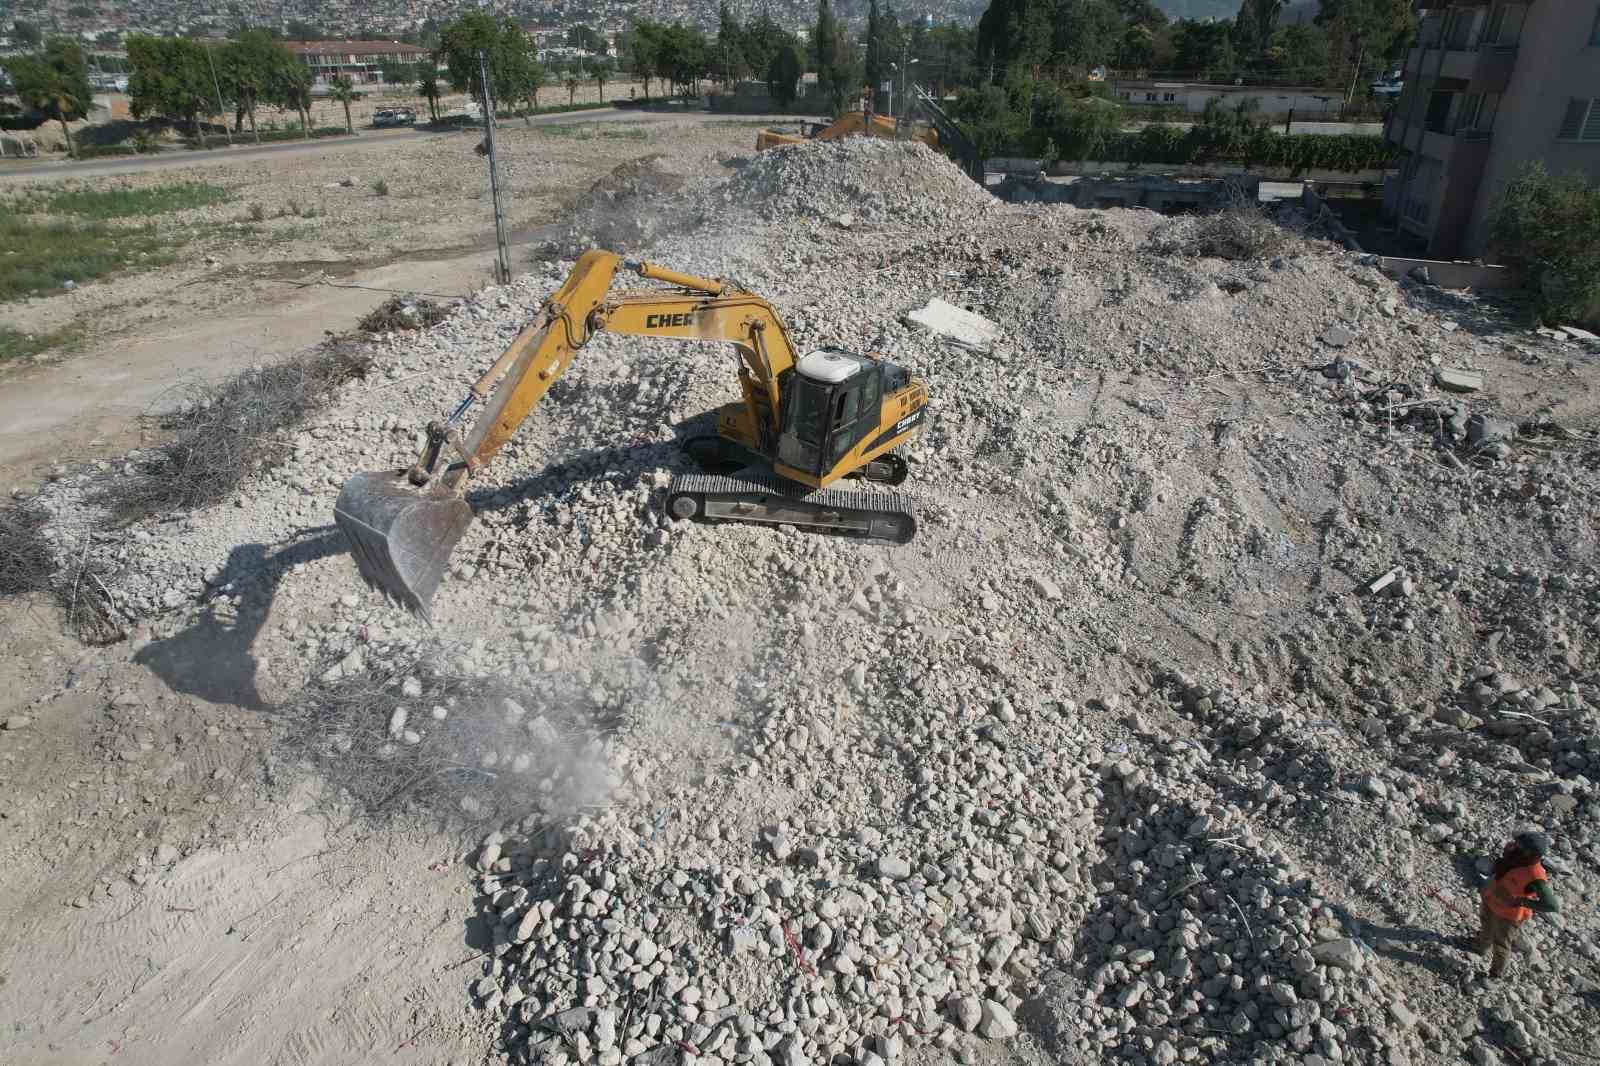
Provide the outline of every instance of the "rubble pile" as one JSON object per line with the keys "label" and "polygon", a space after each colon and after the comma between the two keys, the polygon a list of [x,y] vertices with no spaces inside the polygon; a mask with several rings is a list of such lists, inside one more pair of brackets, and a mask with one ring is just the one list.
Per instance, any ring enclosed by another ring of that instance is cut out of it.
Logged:
{"label": "rubble pile", "polygon": [[[999,204],[923,147],[860,139],[777,149],[654,207],[684,225],[656,230],[639,254],[683,272],[733,279],[777,305],[797,346],[877,351],[929,382],[932,418],[906,450],[919,534],[902,548],[751,526],[671,522],[661,507],[685,438],[711,431],[708,412],[736,396],[730,353],[712,345],[599,334],[471,490],[476,514],[432,612],[451,667],[511,686],[525,714],[475,749],[419,696],[393,695],[406,720],[372,709],[362,750],[445,751],[495,778],[460,808],[491,829],[474,853],[485,956],[471,998],[513,1059],[554,1063],[861,1063],[980,1055],[987,1040],[1036,1062],[1567,1063],[1596,1025],[1597,923],[1580,902],[1531,931],[1531,985],[1485,989],[1464,943],[1485,858],[1530,821],[1551,833],[1562,899],[1600,891],[1600,731],[1597,470],[1582,339],[1542,336],[1474,304],[1471,330],[1440,314],[1445,295],[1298,235],[1260,260],[1161,254],[1151,213]],[[111,532],[93,509],[94,470],[60,477],[38,500],[55,551],[97,563],[133,634],[132,654],[153,663],[218,625],[248,644],[269,694],[303,692],[308,677],[404,676],[433,636],[361,585],[328,516],[348,474],[411,462],[424,424],[452,407],[572,267],[566,259],[465,302],[435,327],[374,338],[372,372],[286,440],[285,460],[221,506]],[[526,722],[564,722],[593,777],[555,771]],[[1521,426],[1510,450],[1457,448],[1457,414]],[[1382,411],[1419,400],[1438,407],[1443,438]],[[1528,394],[1555,388],[1574,400],[1542,417]],[[943,322],[994,326],[948,336]]]}
{"label": "rubble pile", "polygon": [[938,153],[920,143],[878,139],[854,138],[777,147],[758,154],[725,183],[705,189],[695,201],[708,221],[731,207],[737,216],[749,212],[768,222],[790,221],[827,222],[847,229],[858,223],[938,224],[944,230],[979,218],[999,207],[999,203]]}

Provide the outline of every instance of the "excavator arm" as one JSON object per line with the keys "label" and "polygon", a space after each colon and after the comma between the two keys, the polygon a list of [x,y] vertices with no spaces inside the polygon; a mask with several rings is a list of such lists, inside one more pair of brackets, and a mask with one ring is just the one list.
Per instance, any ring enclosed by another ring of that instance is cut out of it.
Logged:
{"label": "excavator arm", "polygon": [[[387,472],[354,475],[342,488],[334,516],[351,541],[358,563],[367,579],[422,613],[443,575],[449,555],[471,522],[471,509],[461,497],[471,476],[486,466],[575,359],[580,349],[600,330],[669,339],[731,342],[740,356],[743,417],[722,420],[722,428],[742,445],[764,452],[774,451],[781,421],[781,379],[796,363],[794,348],[775,309],[765,301],[726,282],[687,275],[649,263],[627,262],[609,252],[591,251],[580,257],[571,275],[481,377],[446,421],[431,423],[418,461],[400,476]],[[642,277],[676,286],[679,291],[651,290],[610,295],[615,275],[625,267]],[[484,408],[465,434],[460,427],[469,411],[480,402]]]}
{"label": "excavator arm", "polygon": [[[643,262],[626,262],[610,252],[592,251],[581,256],[570,277],[476,383],[446,425],[430,427],[429,442],[411,473],[413,484],[426,484],[439,474],[438,463],[452,452],[460,460],[443,471],[447,486],[454,491],[503,447],[558,378],[572,365],[578,351],[600,330],[666,339],[731,342],[740,356],[740,374],[754,438],[747,443],[756,448],[776,434],[781,412],[780,377],[796,364],[793,345],[775,309],[762,298],[741,291],[724,281],[701,278]],[[622,269],[679,287],[681,292],[651,290],[608,295],[616,274]],[[476,402],[487,402],[469,434],[462,438],[455,426]]]}

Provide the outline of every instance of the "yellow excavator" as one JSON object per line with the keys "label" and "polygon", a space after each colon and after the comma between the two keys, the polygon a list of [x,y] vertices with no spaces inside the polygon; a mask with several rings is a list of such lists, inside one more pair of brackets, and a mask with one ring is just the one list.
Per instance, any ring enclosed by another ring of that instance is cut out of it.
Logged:
{"label": "yellow excavator", "polygon": [[[782,129],[763,129],[758,132],[756,147],[758,152],[782,145],[804,143],[814,140],[831,140],[854,136],[868,136],[893,140],[897,134],[898,122],[895,117],[876,114],[869,115],[861,110],[853,110],[842,114],[830,124],[812,123],[800,128],[800,132],[792,132]],[[910,139],[920,141],[935,149],[939,148],[939,137],[934,129],[927,127],[913,127],[908,134]]]}
{"label": "yellow excavator", "polygon": [[[736,351],[741,398],[716,410],[717,435],[689,439],[684,450],[709,473],[679,475],[669,485],[664,506],[672,518],[782,523],[899,544],[912,539],[916,522],[905,500],[896,492],[831,490],[833,483],[850,476],[895,487],[906,479],[907,462],[892,452],[922,428],[928,401],[927,386],[904,369],[878,357],[828,347],[799,356],[779,315],[768,302],[728,281],[697,277],[645,262],[625,262],[611,252],[589,251],[445,421],[430,423],[418,461],[409,468],[356,474],[345,483],[335,504],[335,519],[349,540],[360,571],[369,582],[425,617],[455,547],[474,517],[464,495],[469,478],[483,469],[592,337],[602,330],[654,338],[730,342]],[[670,287],[611,294],[612,281],[622,268]],[[480,402],[484,406],[468,432],[461,423]]]}

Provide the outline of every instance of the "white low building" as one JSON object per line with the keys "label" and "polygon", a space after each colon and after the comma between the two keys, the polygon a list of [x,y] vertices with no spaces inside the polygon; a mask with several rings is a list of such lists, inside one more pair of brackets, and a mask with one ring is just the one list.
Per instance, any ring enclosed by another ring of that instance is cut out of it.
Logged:
{"label": "white low building", "polygon": [[1114,99],[1126,104],[1172,109],[1175,113],[1200,114],[1210,100],[1220,98],[1222,107],[1232,109],[1245,99],[1257,99],[1261,115],[1282,116],[1293,110],[1296,116],[1335,113],[1343,106],[1344,96],[1336,91],[1307,87],[1252,86],[1145,80],[1119,80],[1112,82]]}

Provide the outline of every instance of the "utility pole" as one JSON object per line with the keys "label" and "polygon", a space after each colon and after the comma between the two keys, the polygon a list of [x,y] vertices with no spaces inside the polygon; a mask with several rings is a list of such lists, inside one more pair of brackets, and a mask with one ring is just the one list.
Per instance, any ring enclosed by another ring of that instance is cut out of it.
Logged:
{"label": "utility pole", "polygon": [[511,273],[501,190],[498,183],[496,146],[493,101],[486,55],[482,50],[478,54],[482,91],[482,105],[485,117],[485,131],[497,245],[497,258],[495,266],[496,283],[507,284],[511,281]]}
{"label": "utility pole", "polygon": [[902,36],[901,88],[901,114],[896,124],[895,137],[897,141],[901,139],[902,128],[905,124],[905,120],[910,110],[907,88],[908,82],[908,41]]}
{"label": "utility pole", "polygon": [[1352,100],[1356,83],[1359,77],[1360,68],[1364,50],[1364,41],[1358,50],[1349,90],[1346,95],[1345,104],[1347,108]]}
{"label": "utility pole", "polygon": [[[203,45],[208,60],[208,64],[211,71],[219,109],[218,113],[223,125],[225,136],[230,147],[232,146],[231,133],[228,127],[226,113],[212,55],[212,48],[208,45]],[[206,140],[202,138],[203,146]]]}

